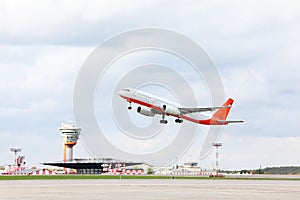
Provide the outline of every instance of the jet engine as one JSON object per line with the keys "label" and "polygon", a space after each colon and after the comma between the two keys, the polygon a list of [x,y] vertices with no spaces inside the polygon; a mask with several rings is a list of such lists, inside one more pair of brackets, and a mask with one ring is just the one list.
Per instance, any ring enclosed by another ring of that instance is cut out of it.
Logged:
{"label": "jet engine", "polygon": [[181,113],[180,113],[179,109],[173,106],[167,105],[163,105],[162,108],[163,111],[168,114],[175,116],[180,116]]}
{"label": "jet engine", "polygon": [[137,111],[138,113],[145,116],[152,117],[156,114],[155,113],[148,109],[143,108],[139,107],[138,106]]}

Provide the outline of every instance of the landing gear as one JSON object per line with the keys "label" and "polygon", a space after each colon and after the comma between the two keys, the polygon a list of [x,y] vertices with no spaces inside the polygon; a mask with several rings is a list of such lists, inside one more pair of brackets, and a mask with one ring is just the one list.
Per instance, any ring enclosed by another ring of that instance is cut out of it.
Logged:
{"label": "landing gear", "polygon": [[129,102],[128,110],[131,110],[132,109],[131,102]]}
{"label": "landing gear", "polygon": [[165,118],[165,114],[162,114],[162,119],[160,121],[161,124],[167,124],[168,122]]}
{"label": "landing gear", "polygon": [[182,123],[184,121],[182,119],[178,118],[174,120],[176,121],[174,122],[178,123]]}

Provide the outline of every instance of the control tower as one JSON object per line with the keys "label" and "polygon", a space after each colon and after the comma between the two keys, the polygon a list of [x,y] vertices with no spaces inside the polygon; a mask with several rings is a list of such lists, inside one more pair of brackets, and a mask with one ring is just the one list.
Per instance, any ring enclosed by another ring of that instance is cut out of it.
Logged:
{"label": "control tower", "polygon": [[76,124],[70,124],[72,123],[66,124],[62,123],[60,129],[59,129],[61,133],[63,141],[64,147],[64,162],[71,161],[73,161],[73,146],[76,145],[78,138],[79,140],[79,135],[81,131],[82,130],[74,125]]}

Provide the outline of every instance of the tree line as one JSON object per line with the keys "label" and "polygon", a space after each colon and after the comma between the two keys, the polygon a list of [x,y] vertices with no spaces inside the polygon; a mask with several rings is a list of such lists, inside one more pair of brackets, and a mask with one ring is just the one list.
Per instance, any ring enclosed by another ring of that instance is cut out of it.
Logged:
{"label": "tree line", "polygon": [[242,174],[289,174],[293,175],[298,174],[300,175],[300,166],[283,166],[279,167],[269,167],[256,169],[252,169],[234,170],[220,170],[221,173],[225,173]]}

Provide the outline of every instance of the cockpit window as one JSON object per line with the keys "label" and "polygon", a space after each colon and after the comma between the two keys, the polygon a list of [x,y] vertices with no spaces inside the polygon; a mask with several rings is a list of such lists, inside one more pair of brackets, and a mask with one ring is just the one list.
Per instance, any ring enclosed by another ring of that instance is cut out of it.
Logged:
{"label": "cockpit window", "polygon": [[129,92],[131,90],[127,89],[123,89],[123,91],[128,91]]}

